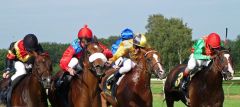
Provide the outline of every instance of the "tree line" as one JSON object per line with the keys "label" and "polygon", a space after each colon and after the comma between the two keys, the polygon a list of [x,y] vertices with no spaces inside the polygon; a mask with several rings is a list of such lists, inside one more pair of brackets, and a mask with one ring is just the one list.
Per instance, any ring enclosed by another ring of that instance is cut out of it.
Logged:
{"label": "tree line", "polygon": [[[149,16],[148,20],[148,24],[146,26],[147,31],[145,34],[147,38],[148,43],[151,47],[152,48],[156,49],[161,55],[161,60],[163,64],[165,69],[167,72],[177,65],[182,63],[186,63],[191,52],[191,48],[194,42],[194,40],[192,40],[192,29],[187,26],[187,23],[184,23],[182,19],[176,18],[167,18],[160,14],[157,14]],[[59,70],[59,62],[65,49],[69,46],[69,44],[53,43],[48,42],[44,43],[40,43],[43,47],[49,54],[53,62],[55,72]],[[240,35],[238,36],[237,36],[236,40],[228,40],[228,43],[226,47],[230,48],[231,49],[231,53],[234,61],[234,67],[236,72],[240,72]],[[106,45],[109,49],[111,49],[111,45],[121,36],[111,36],[107,38],[99,38],[99,41]],[[3,71],[4,69],[5,64],[4,64],[7,52],[7,50],[5,49],[0,49],[0,70]],[[220,36],[223,37],[223,35]]]}

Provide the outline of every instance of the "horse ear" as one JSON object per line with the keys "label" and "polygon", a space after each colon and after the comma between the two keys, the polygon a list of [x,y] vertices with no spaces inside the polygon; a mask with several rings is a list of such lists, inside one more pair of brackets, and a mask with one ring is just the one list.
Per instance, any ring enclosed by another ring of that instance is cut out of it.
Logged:
{"label": "horse ear", "polygon": [[30,52],[31,55],[35,57],[39,56],[38,55],[38,53],[34,51]]}
{"label": "horse ear", "polygon": [[94,42],[98,43],[98,39],[97,39],[96,35],[94,35],[93,40]]}
{"label": "horse ear", "polygon": [[230,47],[227,49],[230,53],[231,52],[231,48]]}

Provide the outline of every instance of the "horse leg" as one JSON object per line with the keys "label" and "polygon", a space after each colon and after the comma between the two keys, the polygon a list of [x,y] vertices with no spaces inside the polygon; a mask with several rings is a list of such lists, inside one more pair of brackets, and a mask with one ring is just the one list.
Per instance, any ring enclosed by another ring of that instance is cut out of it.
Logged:
{"label": "horse leg", "polygon": [[102,105],[101,103],[102,107],[107,107],[107,101],[104,96],[104,92],[101,92],[100,97],[101,95],[101,101]]}
{"label": "horse leg", "polygon": [[[109,96],[105,94],[104,92],[101,92],[101,97],[103,97],[104,100],[106,100],[106,103],[105,103],[107,106],[105,106],[105,107],[108,107],[108,104],[110,104],[112,107],[118,107],[117,102],[112,97],[112,96]],[[103,107],[104,107],[104,106]]]}
{"label": "horse leg", "polygon": [[174,100],[168,99],[166,99],[166,101],[167,107],[174,107]]}

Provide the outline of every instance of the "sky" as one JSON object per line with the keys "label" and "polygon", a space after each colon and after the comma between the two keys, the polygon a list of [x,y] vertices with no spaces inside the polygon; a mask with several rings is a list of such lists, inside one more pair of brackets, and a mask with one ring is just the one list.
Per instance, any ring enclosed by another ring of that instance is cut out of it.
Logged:
{"label": "sky", "polygon": [[148,16],[155,14],[161,14],[168,18],[180,18],[187,24],[189,28],[193,29],[192,34],[192,39],[196,39],[212,32],[219,33],[223,39],[225,36],[225,29],[228,28],[228,39],[234,40],[240,33],[238,26],[240,25],[240,0],[2,0],[0,3],[0,48],[8,48],[11,42],[21,39],[27,34],[31,33],[36,35],[40,42],[46,42],[69,43],[77,36],[78,30],[86,24],[92,29],[94,35],[100,38],[106,38],[112,35],[119,35],[124,28],[130,28],[137,33],[142,33],[146,32],[145,26],[147,25]]}

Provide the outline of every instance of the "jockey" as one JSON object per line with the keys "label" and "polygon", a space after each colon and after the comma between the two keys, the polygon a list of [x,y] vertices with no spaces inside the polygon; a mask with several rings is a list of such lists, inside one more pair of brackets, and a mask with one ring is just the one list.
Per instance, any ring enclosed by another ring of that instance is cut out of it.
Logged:
{"label": "jockey", "polygon": [[[78,33],[78,38],[73,41],[70,45],[65,51],[60,61],[60,66],[63,71],[68,73],[73,76],[77,73],[76,70],[79,72],[80,71],[82,71],[81,61],[79,64],[79,59],[80,59],[83,53],[83,49],[86,47],[87,43],[91,42],[93,39],[93,37],[91,29],[88,28],[86,24],[83,28],[82,27]],[[111,58],[112,57],[112,53],[107,47],[100,43],[99,42],[100,47],[104,50],[103,53],[107,58]],[[60,79],[61,81],[62,79],[63,75]]]}
{"label": "jockey", "polygon": [[126,73],[130,71],[131,69],[135,67],[136,64],[135,64],[137,56],[136,55],[140,50],[141,48],[145,48],[146,44],[146,37],[142,34],[138,34],[140,35],[136,35],[133,39],[126,40],[121,42],[119,46],[119,47],[116,52],[113,56],[112,59],[111,57],[107,63],[112,64],[114,62],[116,63],[118,61],[117,59],[124,56],[124,61],[122,65],[115,73],[108,78],[107,82],[108,86],[109,84],[114,85],[118,80],[121,75]]}
{"label": "jockey", "polygon": [[[208,65],[210,62],[215,56],[215,50],[219,50],[221,47],[221,41],[220,36],[216,33],[212,33],[207,36],[205,36],[202,38],[201,38],[195,42],[192,48],[192,53],[189,58],[188,64],[184,71],[184,72],[179,74],[178,79],[179,80],[183,78],[184,81],[181,87],[184,90],[186,90],[189,74],[197,65],[199,67],[204,66],[208,66]],[[182,75],[184,76],[181,76]]]}
{"label": "jockey", "polygon": [[12,42],[10,45],[6,59],[6,68],[4,73],[3,74],[3,78],[9,78],[10,72],[12,71],[16,71],[14,75],[12,76],[10,81],[9,86],[11,86],[11,81],[15,80],[17,77],[22,75],[26,74],[31,71],[34,61],[34,59],[30,53],[33,51],[37,52],[38,53],[43,53],[43,51],[42,47],[38,42],[38,41],[37,37],[33,34],[28,34],[22,39],[24,40],[19,40],[15,42]]}
{"label": "jockey", "polygon": [[[121,36],[112,46],[112,50],[111,50],[113,54],[115,54],[117,50],[118,49],[121,42],[126,41],[134,38],[133,37],[134,34],[132,30],[128,28],[127,28],[125,29],[121,32]],[[119,57],[115,62],[113,67],[116,68],[120,68],[118,67],[122,65],[122,64],[126,59],[127,58]]]}
{"label": "jockey", "polygon": [[131,39],[133,39],[133,36],[134,34],[132,30],[128,28],[124,29],[121,33],[121,37],[112,45],[112,49],[111,50],[113,54],[115,54],[118,48],[120,43],[123,41]]}

